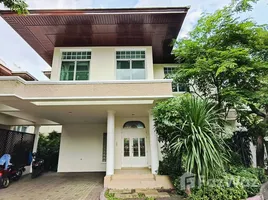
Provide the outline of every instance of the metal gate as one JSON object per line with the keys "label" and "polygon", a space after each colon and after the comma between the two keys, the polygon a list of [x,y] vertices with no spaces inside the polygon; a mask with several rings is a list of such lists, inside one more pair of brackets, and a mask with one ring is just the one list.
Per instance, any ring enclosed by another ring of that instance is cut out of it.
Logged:
{"label": "metal gate", "polygon": [[4,154],[10,154],[11,156],[11,162],[16,165],[29,165],[29,156],[33,149],[33,147],[35,135],[27,133],[15,131],[12,130],[0,129],[0,157]]}

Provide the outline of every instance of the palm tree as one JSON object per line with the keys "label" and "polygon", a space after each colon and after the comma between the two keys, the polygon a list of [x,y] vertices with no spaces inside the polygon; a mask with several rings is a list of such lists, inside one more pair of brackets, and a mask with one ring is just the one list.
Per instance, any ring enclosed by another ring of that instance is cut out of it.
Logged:
{"label": "palm tree", "polygon": [[185,161],[185,167],[187,172],[196,174],[197,180],[201,180],[201,177],[204,176],[205,180],[218,174],[224,170],[224,162],[227,161],[226,152],[227,145],[226,147],[221,137],[224,132],[223,124],[224,124],[223,118],[221,114],[214,103],[192,96],[186,96],[181,98],[180,104],[178,112],[179,112],[178,116],[181,118],[180,123],[177,124],[173,136],[172,144],[171,145],[176,155],[182,155]]}

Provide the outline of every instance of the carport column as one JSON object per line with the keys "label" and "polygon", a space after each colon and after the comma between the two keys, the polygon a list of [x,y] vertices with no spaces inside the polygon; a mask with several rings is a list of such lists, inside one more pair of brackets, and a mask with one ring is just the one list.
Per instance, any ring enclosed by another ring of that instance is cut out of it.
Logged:
{"label": "carport column", "polygon": [[106,175],[113,175],[114,173],[114,158],[115,150],[114,143],[115,121],[115,111],[110,110],[108,111],[107,112],[107,152],[106,169]]}
{"label": "carport column", "polygon": [[[39,131],[41,126],[39,125],[35,125],[34,128],[35,139],[34,140],[33,151],[31,152],[37,152],[39,137]],[[32,162],[30,165],[30,173],[32,173]]]}
{"label": "carport column", "polygon": [[158,141],[157,136],[154,125],[154,121],[151,109],[149,112],[149,125],[150,137],[150,141],[151,159],[151,168],[152,174],[157,174],[159,165],[158,148]]}
{"label": "carport column", "polygon": [[35,140],[34,138],[33,152],[37,152],[39,137],[39,131],[41,126],[40,125],[36,125],[34,126],[35,128],[34,127]]}

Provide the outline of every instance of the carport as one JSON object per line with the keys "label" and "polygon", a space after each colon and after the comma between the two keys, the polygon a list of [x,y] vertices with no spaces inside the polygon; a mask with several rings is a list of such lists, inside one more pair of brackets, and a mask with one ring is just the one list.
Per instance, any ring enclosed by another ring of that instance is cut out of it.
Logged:
{"label": "carport", "polygon": [[0,190],[0,200],[17,200],[21,199],[34,200],[40,199],[41,200],[95,200],[99,200],[101,191],[103,190],[103,182],[105,173],[47,173],[42,176],[35,179],[31,179],[29,175],[22,177],[22,179],[17,182],[13,182],[8,188]]}

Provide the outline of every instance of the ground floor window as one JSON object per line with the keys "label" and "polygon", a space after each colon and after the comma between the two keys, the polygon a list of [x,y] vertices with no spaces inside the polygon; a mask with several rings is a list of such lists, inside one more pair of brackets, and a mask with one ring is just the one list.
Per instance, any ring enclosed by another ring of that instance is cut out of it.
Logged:
{"label": "ground floor window", "polygon": [[106,162],[107,156],[107,133],[103,133],[103,143],[102,158],[102,162]]}

